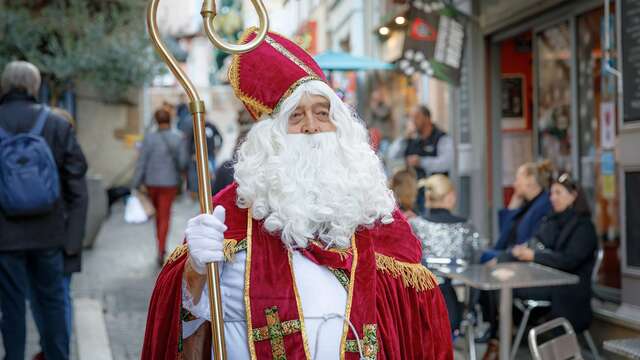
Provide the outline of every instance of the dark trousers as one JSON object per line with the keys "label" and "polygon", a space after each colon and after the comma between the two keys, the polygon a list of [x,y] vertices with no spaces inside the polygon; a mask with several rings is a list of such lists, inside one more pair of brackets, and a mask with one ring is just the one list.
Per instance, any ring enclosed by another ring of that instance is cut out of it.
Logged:
{"label": "dark trousers", "polygon": [[[498,339],[499,323],[499,291],[479,291],[479,301],[481,305],[484,319],[486,321],[490,324],[490,338],[494,339]],[[538,287],[534,288],[522,288],[513,290],[513,294],[514,298],[518,298],[524,300],[551,300],[551,288],[543,287]],[[531,319],[533,322],[541,316],[545,315],[548,311],[548,309],[545,308],[541,309],[535,309],[539,311],[532,312]],[[519,320],[519,313],[514,313],[514,319],[518,324]]]}
{"label": "dark trousers", "polygon": [[451,330],[455,334],[459,329],[463,314],[464,307],[463,304],[459,301],[454,288],[451,283],[451,281],[447,279],[444,283],[439,285],[442,295],[443,295],[448,312]]}
{"label": "dark trousers", "polygon": [[29,290],[31,292],[31,301],[36,302],[42,311],[42,327],[40,331],[42,350],[47,360],[64,360],[69,358],[69,336],[67,330],[67,321],[65,315],[65,303],[63,273],[63,255],[62,250],[32,250],[28,251],[0,252],[0,309],[2,316],[0,323],[6,355],[5,360],[25,360],[26,322],[26,301]]}
{"label": "dark trousers", "polygon": [[156,231],[158,251],[158,256],[164,256],[165,252],[167,236],[169,229],[172,205],[178,191],[178,187],[169,187],[147,186],[149,196],[153,205],[156,210],[155,220],[156,224]]}
{"label": "dark trousers", "polygon": [[[71,296],[71,280],[72,274],[65,274],[63,279],[64,291],[65,312],[65,316],[67,323],[67,332],[70,339],[72,334],[73,314],[72,306],[73,304]],[[43,309],[40,307],[38,302],[30,301],[31,309],[34,321],[38,329],[39,333],[42,333],[44,328],[44,322]],[[30,291],[33,293],[33,290]]]}

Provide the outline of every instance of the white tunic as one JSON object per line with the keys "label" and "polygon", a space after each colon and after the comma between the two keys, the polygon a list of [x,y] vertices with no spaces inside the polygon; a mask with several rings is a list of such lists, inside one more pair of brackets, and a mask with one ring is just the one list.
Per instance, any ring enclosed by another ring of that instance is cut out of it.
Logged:
{"label": "white tunic", "polygon": [[[296,283],[300,297],[309,346],[312,359],[339,359],[341,335],[343,328],[347,296],[346,290],[329,270],[312,262],[295,250],[292,257],[293,269]],[[231,360],[243,360],[250,359],[247,341],[247,329],[244,299],[244,282],[246,251],[236,253],[234,262],[221,263],[221,287],[227,357]],[[199,303],[195,306],[183,280],[183,307],[200,319],[189,322],[183,322],[183,336],[186,338],[195,332],[205,319],[210,320],[209,306],[207,301],[208,291],[206,285]]]}

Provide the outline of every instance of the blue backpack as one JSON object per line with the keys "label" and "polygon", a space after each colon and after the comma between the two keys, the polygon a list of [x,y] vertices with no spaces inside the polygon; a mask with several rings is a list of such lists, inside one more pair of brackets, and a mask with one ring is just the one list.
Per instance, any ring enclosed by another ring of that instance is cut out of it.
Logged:
{"label": "blue backpack", "polygon": [[40,113],[32,130],[27,133],[9,134],[0,127],[0,207],[6,216],[25,216],[40,215],[52,211],[56,202],[60,196],[60,184],[57,166],[50,148],[41,134],[49,112],[49,108],[45,106]]}

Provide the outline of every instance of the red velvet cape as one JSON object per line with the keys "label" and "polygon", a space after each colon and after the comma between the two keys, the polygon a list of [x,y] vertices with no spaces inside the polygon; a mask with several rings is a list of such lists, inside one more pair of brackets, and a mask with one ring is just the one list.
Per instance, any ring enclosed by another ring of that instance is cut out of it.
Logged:
{"label": "red velvet cape", "polygon": [[[354,273],[346,273],[351,277],[355,276],[355,288],[361,291],[353,291],[350,319],[358,330],[360,339],[366,334],[360,332],[364,325],[374,323],[375,359],[454,359],[447,310],[434,278],[420,263],[421,255],[420,243],[412,232],[406,220],[399,212],[394,212],[394,223],[357,230],[354,241],[358,250],[337,256],[313,246],[303,253],[313,261],[337,269],[351,267],[356,252],[358,265]],[[175,252],[160,273],[150,302],[142,359],[156,359],[209,358],[209,341],[194,343],[190,338],[184,342],[181,336],[182,330],[181,304],[182,276],[187,257],[184,245]],[[248,211],[236,207],[236,184],[220,192],[214,199],[214,204],[224,206],[227,210],[225,239],[255,239],[247,251],[253,251],[250,277],[251,317],[252,333],[268,324],[264,310],[274,302],[263,301],[274,285],[284,292],[294,280],[281,276],[289,270],[287,261],[269,261],[279,256],[281,243],[278,237],[267,233],[258,220],[248,221]],[[283,338],[286,360],[308,359],[308,351],[303,340],[304,328]],[[293,299],[276,304],[282,321],[298,319],[295,299],[297,295],[292,289]],[[277,359],[271,341],[255,342],[251,354],[257,359]],[[355,343],[352,331],[348,329],[348,336],[343,341],[343,360],[359,359],[357,353],[344,350],[345,341]],[[278,285],[274,281],[281,281],[285,286]],[[203,326],[206,335],[209,326]],[[279,276],[270,276],[276,272]]]}

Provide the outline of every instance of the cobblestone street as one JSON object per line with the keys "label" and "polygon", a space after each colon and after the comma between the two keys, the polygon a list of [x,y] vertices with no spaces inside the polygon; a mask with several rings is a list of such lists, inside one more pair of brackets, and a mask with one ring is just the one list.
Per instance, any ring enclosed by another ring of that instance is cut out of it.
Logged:
{"label": "cobblestone street", "polygon": [[[155,233],[153,220],[137,225],[128,224],[124,222],[123,214],[124,208],[123,204],[116,204],[112,209],[112,214],[103,225],[93,249],[85,251],[83,272],[73,278],[73,298],[92,298],[101,301],[104,308],[106,324],[114,359],[139,359],[144,333],[148,303],[158,271],[156,260]],[[181,241],[186,220],[198,212],[198,204],[183,196],[174,204],[171,228],[167,248],[169,254]]]}

